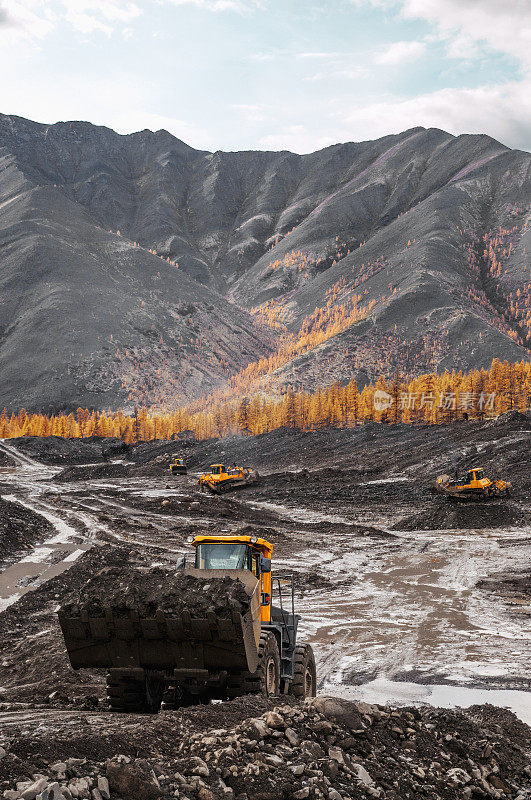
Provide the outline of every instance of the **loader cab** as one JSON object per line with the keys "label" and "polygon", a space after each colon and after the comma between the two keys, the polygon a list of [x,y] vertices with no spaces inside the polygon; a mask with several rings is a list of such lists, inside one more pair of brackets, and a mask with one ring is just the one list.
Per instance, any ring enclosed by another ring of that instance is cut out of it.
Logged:
{"label": "loader cab", "polygon": [[260,581],[261,599],[261,619],[266,622],[270,620],[271,612],[271,558],[273,547],[270,543],[263,539],[247,536],[229,536],[225,537],[203,536],[196,536],[192,543],[195,548],[195,568],[203,570],[249,570]]}

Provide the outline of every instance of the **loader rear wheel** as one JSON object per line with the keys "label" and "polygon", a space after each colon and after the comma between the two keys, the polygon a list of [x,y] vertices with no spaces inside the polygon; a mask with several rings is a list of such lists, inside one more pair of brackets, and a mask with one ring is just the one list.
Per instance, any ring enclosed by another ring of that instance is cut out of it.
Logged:
{"label": "loader rear wheel", "polygon": [[316,697],[316,670],[315,659],[312,647],[309,645],[297,645],[295,649],[294,658],[294,675],[293,680],[290,686],[290,693],[296,697],[301,698],[312,697]]}

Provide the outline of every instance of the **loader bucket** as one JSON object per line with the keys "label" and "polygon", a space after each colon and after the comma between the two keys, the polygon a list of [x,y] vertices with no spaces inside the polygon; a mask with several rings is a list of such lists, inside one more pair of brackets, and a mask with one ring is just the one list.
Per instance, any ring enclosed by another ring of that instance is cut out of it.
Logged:
{"label": "loader bucket", "polygon": [[108,604],[95,615],[89,603],[59,609],[58,616],[72,668],[140,668],[158,671],[191,670],[196,671],[243,670],[256,671],[258,664],[258,646],[260,635],[260,587],[257,578],[248,570],[197,570],[192,568],[180,571],[180,575],[199,577],[206,593],[217,579],[229,577],[242,583],[249,601],[247,607],[240,610],[231,607],[229,602],[221,614],[209,609],[197,612],[192,605],[183,608],[177,613],[157,609],[152,616],[143,616],[137,608],[125,609]]}

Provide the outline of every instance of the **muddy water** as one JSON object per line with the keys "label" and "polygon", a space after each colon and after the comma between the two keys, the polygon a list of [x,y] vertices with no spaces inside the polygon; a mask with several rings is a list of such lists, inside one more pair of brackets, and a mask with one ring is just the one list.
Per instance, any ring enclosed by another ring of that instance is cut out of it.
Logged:
{"label": "muddy water", "polygon": [[[341,514],[329,514],[302,507],[294,508],[246,499],[242,492],[237,499],[251,517],[265,510],[279,521],[273,525],[285,540],[275,560],[278,568],[317,575],[316,584],[297,600],[301,640],[312,642],[317,656],[320,691],[379,702],[426,702],[442,705],[464,705],[487,701],[513,708],[523,718],[529,711],[531,617],[529,605],[510,606],[494,593],[477,588],[478,580],[520,567],[529,561],[531,530],[450,531],[399,533],[383,539],[360,536],[352,524],[361,518],[369,524],[383,524],[373,510],[341,508]],[[152,547],[172,558],[184,551],[172,535],[172,526],[186,524],[197,533],[213,527],[220,533],[235,529],[230,519],[160,515],[153,506],[144,512],[137,501],[180,496],[180,486],[165,489],[165,479],[143,478],[54,484],[55,471],[20,459],[12,451],[14,466],[0,473],[1,494],[28,506],[52,523],[57,533],[0,574],[0,611],[26,592],[69,567],[87,548],[98,544],[99,535],[134,542],[149,553]],[[391,506],[383,510],[386,523],[394,514]]]}
{"label": "muddy water", "polygon": [[[320,687],[322,691],[337,692],[340,687],[361,685],[376,678],[431,684],[449,683],[485,687],[530,688],[531,615],[527,613],[514,614],[501,599],[476,587],[477,581],[497,571],[520,567],[531,542],[529,532],[478,532],[470,534],[432,532],[403,535],[392,545],[362,547],[343,538],[343,551],[334,558],[323,559],[320,569],[338,588],[311,593],[298,604],[302,615],[301,632],[312,641],[320,661]],[[315,565],[312,557],[307,566]]]}

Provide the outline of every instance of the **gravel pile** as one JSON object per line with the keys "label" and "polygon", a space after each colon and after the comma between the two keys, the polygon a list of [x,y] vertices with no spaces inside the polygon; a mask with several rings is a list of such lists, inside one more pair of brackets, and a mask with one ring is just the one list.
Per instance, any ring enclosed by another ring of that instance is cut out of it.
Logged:
{"label": "gravel pile", "polygon": [[[353,800],[357,798],[452,800],[483,798],[527,800],[531,797],[531,730],[509,712],[488,706],[475,707],[465,712],[433,709],[393,709],[321,696],[301,704],[281,704],[254,717],[252,702],[248,716],[224,728],[215,726],[223,718],[222,707],[213,707],[213,725],[209,728],[198,725],[193,711],[188,720],[167,713],[160,722],[165,726],[174,719],[174,738],[162,736],[157,750],[140,757],[120,754],[101,761],[69,757],[49,764],[46,769],[1,783],[4,800],[119,800],[155,800],[159,797],[198,800]],[[10,759],[9,744],[5,744],[0,759]],[[231,703],[226,703],[227,722],[231,722]],[[126,727],[136,718],[124,717]]]}

